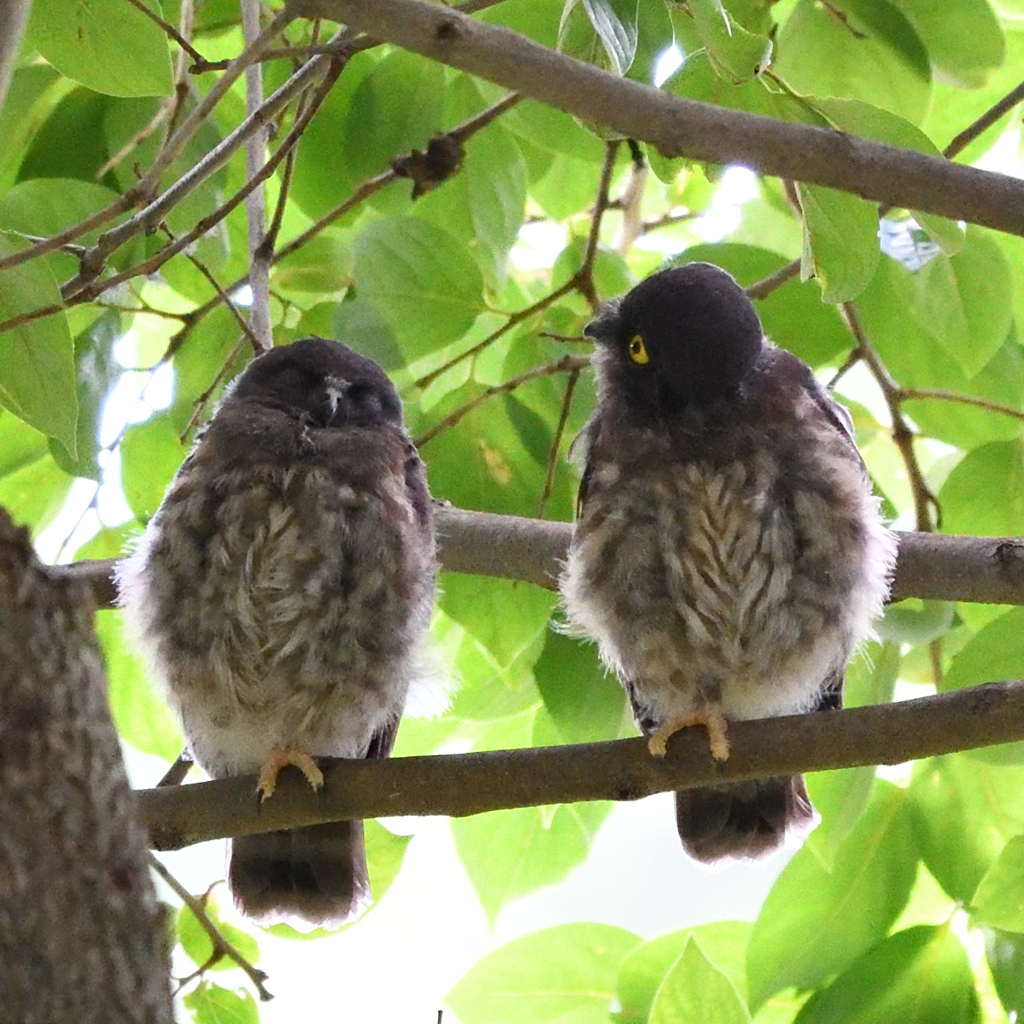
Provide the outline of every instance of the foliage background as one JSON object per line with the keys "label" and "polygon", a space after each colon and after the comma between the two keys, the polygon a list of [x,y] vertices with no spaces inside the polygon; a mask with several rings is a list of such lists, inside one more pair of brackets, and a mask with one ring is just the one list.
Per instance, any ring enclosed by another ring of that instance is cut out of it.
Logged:
{"label": "foliage background", "polygon": [[[999,536],[1024,533],[1024,367],[1017,323],[1024,310],[1024,243],[1016,236],[876,206],[851,194],[670,159],[530,100],[511,104],[496,85],[327,24],[297,19],[273,37],[262,94],[281,88],[267,148],[281,158],[265,182],[271,240],[260,250],[234,197],[253,173],[237,147],[207,173],[194,168],[237,130],[262,147],[236,59],[245,47],[236,0],[36,0],[0,123],[0,500],[55,560],[114,557],[153,512],[195,426],[251,353],[261,311],[279,344],[313,333],[343,338],[381,362],[398,384],[436,496],[462,508],[570,520],[576,481],[565,450],[594,402],[579,331],[601,300],[620,294],[669,255],[716,261],[752,288],[769,336],[807,360],[851,407],[868,467],[898,527]],[[792,859],[699,874],[679,857],[672,878],[646,877],[653,832],[672,835],[671,815],[626,812],[638,854],[618,850],[582,876],[600,893],[665,893],[656,921],[616,928],[610,908],[496,945],[473,923],[480,960],[455,986],[422,978],[396,954],[364,983],[368,993],[418,977],[424,1006],[446,1005],[446,1022],[645,1021],[960,1021],[1013,1019],[1024,1000],[1024,752],[1019,745],[947,756],[880,773],[867,768],[817,774],[809,783],[824,822]],[[506,0],[481,7],[480,18],[673,94],[939,153],[1021,80],[1024,3],[980,0],[687,0]],[[528,585],[445,573],[434,634],[461,687],[444,717],[403,723],[396,755],[604,740],[634,734],[620,689],[600,673],[593,651],[550,630],[555,596]],[[847,704],[864,704],[1024,675],[1021,608],[906,601],[892,608],[850,675]],[[486,919],[586,864],[609,804],[530,808],[426,825],[445,867],[416,870],[469,879]],[[116,723],[136,765],[177,756],[182,740],[122,643],[116,611],[99,612]],[[239,970],[214,971],[190,910],[176,916],[183,1020],[257,1020],[253,986]],[[341,939],[355,949],[380,914],[402,927],[388,899],[417,899],[399,873],[409,839],[369,824],[372,881],[380,905]],[[1019,112],[1013,101],[994,123],[945,155],[1019,175]],[[391,162],[453,129],[465,148],[460,167],[431,168],[443,181],[417,198]],[[781,870],[766,900],[742,921],[701,921],[684,889],[763,888]],[[315,952],[290,953],[224,911],[230,936],[268,971],[297,971]],[[169,25],[196,48],[186,55]],[[132,217],[158,195],[167,203]]]}

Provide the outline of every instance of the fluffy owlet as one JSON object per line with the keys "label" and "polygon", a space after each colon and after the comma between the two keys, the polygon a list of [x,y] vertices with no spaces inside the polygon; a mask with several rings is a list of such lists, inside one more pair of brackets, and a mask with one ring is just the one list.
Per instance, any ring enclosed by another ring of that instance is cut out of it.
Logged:
{"label": "fluffy owlet", "polygon": [[[280,767],[299,765],[315,788],[323,782],[312,757],[376,758],[389,756],[408,690],[423,674],[423,646],[432,608],[436,564],[432,514],[423,465],[404,428],[401,400],[379,365],[340,343],[311,337],[261,355],[234,381],[176,476],[136,550],[120,568],[121,597],[130,632],[136,638],[179,717],[194,758],[213,778],[261,772],[260,795],[270,796]],[[239,838],[231,843],[229,880],[238,908],[259,921],[298,917],[315,924],[339,924],[370,902],[362,822],[342,822]]]}
{"label": "fluffy owlet", "polygon": [[[845,411],[825,393],[806,364],[766,339],[754,306],[729,274],[710,264],[696,263],[658,271],[605,309],[584,331],[594,340],[598,403],[575,448],[583,469],[577,523],[560,588],[571,629],[598,641],[601,658],[618,674],[653,753],[664,753],[667,737],[688,724],[706,725],[715,758],[728,758],[727,722],[841,707],[845,667],[883,607],[895,561],[895,540],[884,526]],[[788,832],[806,833],[815,819],[802,776],[791,776],[677,792],[677,827],[686,852],[701,861],[759,857],[779,847]]]}

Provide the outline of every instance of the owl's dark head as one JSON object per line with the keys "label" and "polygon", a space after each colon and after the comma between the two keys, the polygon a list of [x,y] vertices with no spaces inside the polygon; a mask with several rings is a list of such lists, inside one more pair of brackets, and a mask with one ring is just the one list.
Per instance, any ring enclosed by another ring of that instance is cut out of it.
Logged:
{"label": "owl's dark head", "polygon": [[257,356],[235,381],[225,396],[224,402],[247,402],[282,411],[320,427],[359,426],[376,426],[387,422],[401,427],[403,421],[401,401],[394,386],[378,364],[341,343],[312,336]]}
{"label": "owl's dark head", "polygon": [[712,264],[697,262],[660,271],[646,278],[623,297],[611,303],[583,331],[598,343],[597,364],[601,384],[633,408],[670,413],[692,405],[705,406],[734,392],[757,361],[764,342],[763,329],[755,309],[744,291],[727,272]]}

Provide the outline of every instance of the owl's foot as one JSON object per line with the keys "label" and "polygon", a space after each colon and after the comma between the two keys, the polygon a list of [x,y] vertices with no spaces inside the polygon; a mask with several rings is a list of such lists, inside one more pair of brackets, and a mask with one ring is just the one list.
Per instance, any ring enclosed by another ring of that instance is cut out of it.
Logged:
{"label": "owl's foot", "polygon": [[685,728],[700,725],[707,730],[711,755],[717,761],[726,761],[731,753],[726,731],[728,721],[718,708],[706,704],[690,714],[674,717],[662,725],[648,738],[648,749],[652,756],[662,758],[666,756],[668,740],[676,733]]}
{"label": "owl's foot", "polygon": [[288,748],[278,748],[271,752],[261,770],[257,787],[257,793],[261,803],[272,796],[276,788],[277,778],[281,770],[289,764],[299,768],[313,789],[318,792],[324,785],[323,775],[310,754],[300,750]]}

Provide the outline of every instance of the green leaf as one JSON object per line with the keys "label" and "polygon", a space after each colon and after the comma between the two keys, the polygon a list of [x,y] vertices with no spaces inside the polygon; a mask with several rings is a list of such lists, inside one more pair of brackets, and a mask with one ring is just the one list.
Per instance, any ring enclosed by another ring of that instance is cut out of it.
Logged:
{"label": "green leaf", "polygon": [[974,919],[986,925],[1005,931],[1019,933],[1024,932],[1024,834],[1010,838],[998,858],[980,882],[972,903],[972,915]]}
{"label": "green leaf", "polygon": [[[296,161],[290,195],[304,214],[313,220],[322,217],[350,196],[359,179],[355,171],[350,171],[343,139],[358,138],[368,141],[375,136],[376,126],[356,123],[351,127],[361,134],[349,135],[349,118],[353,116],[353,96],[381,59],[380,50],[367,50],[353,55],[346,65],[343,73],[302,135],[302,158]],[[391,185],[390,190],[397,190],[397,185]],[[392,151],[391,157],[399,154]]]}
{"label": "green leaf", "polygon": [[999,247],[987,233],[973,227],[968,230],[964,249],[951,257],[939,257],[927,263],[914,277],[914,297],[909,312],[919,324],[934,337],[957,362],[968,376],[974,376],[989,362],[1005,341],[1012,319],[1013,286],[1009,266]]}
{"label": "green leaf", "polygon": [[982,932],[985,938],[986,959],[999,998],[1010,1019],[1016,1014],[1018,1018],[1024,1007],[1024,935],[983,927]]}
{"label": "green leaf", "polygon": [[439,607],[461,625],[479,643],[491,653],[499,665],[507,666],[540,635],[545,635],[555,596],[537,588],[505,580],[492,579],[484,587],[477,577],[454,573],[445,573]]}
{"label": "green leaf", "polygon": [[[30,457],[35,445],[43,436],[11,414],[0,410],[0,451],[4,451],[3,444],[12,438],[15,446],[10,455],[12,461],[11,468],[0,473],[0,506],[6,510],[15,522],[29,526],[35,538],[53,521],[63,507],[73,483],[73,478],[60,470],[47,450],[39,457]],[[6,455],[0,462],[7,462]]]}
{"label": "green leaf", "polygon": [[[915,320],[907,315],[909,308],[919,302],[917,277],[886,257],[858,301],[858,309],[866,331],[895,379],[916,387],[957,392],[1020,408],[1024,397],[1024,360],[1016,340],[1010,337],[985,368],[973,378],[967,376],[953,355]],[[957,403],[930,399],[908,401],[906,408],[920,429],[928,435],[965,449],[974,448],[988,441],[1017,438],[1020,425],[1012,418],[1000,413]],[[948,509],[944,506],[944,526],[949,529]],[[960,532],[975,533],[975,529],[969,526]]]}
{"label": "green leaf", "polygon": [[37,132],[59,96],[66,88],[66,83],[53,68],[43,64],[15,68],[0,114],[0,138],[4,139],[3,152],[0,152],[0,193],[12,186],[29,141]]}
{"label": "green leaf", "polygon": [[691,936],[686,943],[683,952],[663,981],[654,1000],[649,1017],[650,1024],[675,1024],[680,1021],[695,1020],[710,1020],[720,1024],[746,1024],[751,1018],[737,989],[728,976],[708,959],[695,936]]}
{"label": "green leaf", "polygon": [[1006,49],[1002,28],[990,4],[984,0],[959,0],[951,4],[937,4],[932,0],[893,0],[894,5],[899,8],[911,23],[927,49],[930,60],[965,88],[977,88],[985,83],[988,71],[1003,64]]}
{"label": "green leaf", "polygon": [[795,89],[809,95],[855,98],[889,110],[918,125],[928,111],[931,87],[931,72],[926,50],[906,17],[887,0],[846,0],[841,15],[814,0],[800,0],[779,33],[774,71]]}
{"label": "green leaf", "polygon": [[360,294],[374,305],[380,315],[394,330],[407,361],[412,361],[457,338],[468,330],[484,306],[482,297],[483,281],[479,267],[451,235],[433,224],[415,217],[391,217],[372,222],[353,242],[355,280]]}
{"label": "green leaf", "polygon": [[[18,175],[21,180],[36,178],[76,178],[94,182],[99,169],[110,157],[101,131],[109,98],[82,87],[77,87],[60,99],[44,122],[32,136],[19,168]],[[72,147],[67,144],[68,138],[74,138],[77,144]]]}
{"label": "green leaf", "polygon": [[581,643],[552,630],[548,633],[542,653],[534,667],[534,676],[547,709],[564,743],[580,743],[614,739],[621,735],[626,712],[625,694],[615,679],[605,671],[597,660],[595,647]]}
{"label": "green leaf", "polygon": [[558,805],[553,814],[543,808],[530,807],[486,813],[452,820],[452,832],[459,856],[489,918],[493,922],[501,908],[514,899],[563,880],[570,870],[584,861],[590,851],[591,831],[570,805]]}
{"label": "green leaf", "polygon": [[880,255],[877,237],[878,221],[876,206],[851,194],[823,187],[798,183],[797,188],[804,216],[804,242],[801,270],[802,280],[816,275],[821,285],[823,303],[838,303],[851,300],[860,294],[874,275]]}
{"label": "green leaf", "polygon": [[[214,947],[210,937],[190,908],[183,904],[178,913],[176,927],[178,939],[183,951],[199,967],[205,966],[212,956]],[[252,965],[258,961],[260,952],[258,943],[252,934],[222,920],[215,901],[207,899],[205,907],[208,917],[219,932]],[[237,962],[227,957],[222,957],[210,966],[216,970],[238,968]]]}
{"label": "green leaf", "polygon": [[910,790],[917,841],[928,869],[951,898],[964,903],[971,901],[981,879],[996,860],[1008,839],[1024,831],[1024,768],[1016,765],[994,765],[963,754],[928,759],[915,765]]}
{"label": "green leaf", "polygon": [[120,611],[105,609],[97,612],[96,624],[97,634],[103,648],[107,669],[111,713],[120,736],[138,750],[161,757],[172,763],[186,746],[177,723],[165,700],[155,691],[155,681],[148,679],[142,662],[130,652],[124,634]]}
{"label": "green leaf", "polygon": [[894,1021],[911,1021],[915,1024],[971,1024],[978,1019],[978,1008],[973,975],[963,945],[947,926],[922,926],[907,929],[887,938],[842,974],[827,988],[813,996],[798,1014],[793,1024],[889,1024]]}
{"label": "green leaf", "polygon": [[125,499],[139,523],[146,523],[157,510],[168,485],[187,454],[187,449],[182,445],[170,415],[167,411],[156,414],[144,422],[128,427],[121,445],[122,462],[121,481]]}
{"label": "green leaf", "polygon": [[48,447],[46,436],[12,414],[0,409],[0,479],[30,466],[47,455]]}
{"label": "green leaf", "polygon": [[194,989],[183,997],[183,1005],[192,1013],[195,1024],[259,1024],[259,1013],[255,1000],[249,992],[243,989],[231,990],[203,981]]}
{"label": "green leaf", "polygon": [[[0,403],[27,423],[61,442],[74,457],[76,453],[77,400],[75,387],[74,348],[65,314],[59,313],[28,322],[0,333]],[[63,307],[63,302],[57,284],[45,260],[37,259],[0,272],[0,321],[49,307]],[[16,248],[0,235],[0,257],[15,253]]]}
{"label": "green leaf", "polygon": [[879,779],[868,808],[835,854],[831,871],[826,871],[808,847],[797,852],[775,883],[754,926],[747,955],[747,969],[751,1008],[758,1007],[771,995],[789,986],[815,987],[837,971],[841,971],[884,936],[905,905],[916,874],[917,857],[906,807],[906,793]]}
{"label": "green leaf", "polygon": [[[815,109],[826,115],[834,127],[851,134],[938,157],[943,155],[926,134],[907,120],[889,111],[859,100],[826,97],[812,99]],[[964,246],[965,230],[955,221],[916,211],[915,217],[947,255],[953,255]]]}
{"label": "green leaf", "polygon": [[380,315],[372,304],[358,296],[350,297],[351,291],[345,300],[335,307],[332,322],[332,336],[357,348],[361,353],[375,359],[386,371],[393,371],[405,366],[395,333]]}
{"label": "green leaf", "polygon": [[[27,41],[64,75],[99,93],[117,96],[171,95],[173,87],[167,38],[159,26],[138,10],[117,0],[38,0],[33,4],[26,32]],[[160,14],[159,4],[149,3],[154,13]]]}
{"label": "green leaf", "polygon": [[706,53],[717,74],[726,80],[736,84],[752,79],[769,65],[772,52],[772,42],[767,36],[750,32],[732,18],[720,0],[690,0],[689,9]]}
{"label": "green leaf", "polygon": [[954,657],[942,680],[941,691],[948,691],[995,681],[1019,679],[1024,677],[1024,648],[1020,643],[1024,630],[1024,608],[1016,606],[991,621],[965,644]]}
{"label": "green leaf", "polygon": [[[334,139],[335,158],[346,164],[352,181],[359,181],[377,174],[389,168],[393,159],[414,149],[424,149],[431,136],[442,129],[442,107],[445,91],[445,71],[442,65],[406,51],[396,49],[379,60],[366,76],[362,78],[352,94],[343,134]],[[359,145],[344,145],[344,139],[359,140]]]}
{"label": "green leaf", "polygon": [[750,922],[722,920],[657,937],[636,948],[624,961],[618,977],[617,995],[621,1008],[617,1019],[624,1022],[647,1021],[660,987],[692,937],[697,939],[701,950],[706,959],[725,975],[733,987],[743,996],[746,988],[745,953],[751,929]]}
{"label": "green leaf", "polygon": [[825,868],[830,871],[837,852],[845,839],[856,825],[869,802],[875,782],[875,770],[873,766],[816,772],[807,776],[807,785],[812,801],[822,820],[805,841],[804,846],[811,849]]}
{"label": "green leaf", "polygon": [[943,528],[952,533],[968,533],[986,536],[1014,536],[1024,533],[1024,446],[1020,440],[1004,442],[993,442],[968,453],[951,471],[939,493],[940,505],[943,511]]}
{"label": "green leaf", "polygon": [[607,1024],[610,1003],[615,993],[615,981],[620,963],[642,940],[628,931],[601,924],[567,924],[530,934],[511,942],[483,958],[448,994],[445,1001],[463,1024],[491,1024],[508,1021],[527,1024]]}
{"label": "green leaf", "polygon": [[955,615],[955,606],[952,602],[911,600],[886,606],[883,617],[876,623],[876,632],[881,639],[892,643],[923,644],[929,643],[948,633],[953,626]]}
{"label": "green leaf", "polygon": [[636,51],[638,36],[638,0],[569,0],[564,5],[559,26],[557,46],[558,51],[582,61],[596,65],[619,76],[624,76],[632,64]]}
{"label": "green leaf", "polygon": [[121,333],[121,316],[117,310],[107,310],[89,328],[75,339],[78,415],[76,434],[77,458],[72,458],[61,443],[51,440],[51,451],[55,460],[65,472],[75,476],[88,477],[97,481],[101,480],[101,471],[98,460],[100,423],[108,395],[123,373],[122,366],[113,358],[112,346]]}
{"label": "green leaf", "polygon": [[499,285],[504,279],[508,252],[515,243],[524,218],[527,187],[525,161],[513,135],[499,125],[493,125],[468,142],[463,170],[466,181],[468,205],[474,231],[474,244],[479,247],[479,257],[491,282]]}

